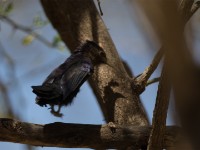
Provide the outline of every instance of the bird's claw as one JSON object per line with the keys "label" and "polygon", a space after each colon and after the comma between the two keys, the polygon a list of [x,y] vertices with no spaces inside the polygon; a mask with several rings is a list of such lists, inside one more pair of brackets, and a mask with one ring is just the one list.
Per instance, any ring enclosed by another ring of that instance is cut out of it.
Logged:
{"label": "bird's claw", "polygon": [[54,105],[51,105],[50,110],[51,108],[51,112],[54,116],[58,117],[62,117],[64,115],[61,113],[60,112],[62,106],[60,105],[58,105],[58,109],[59,110],[55,111]]}

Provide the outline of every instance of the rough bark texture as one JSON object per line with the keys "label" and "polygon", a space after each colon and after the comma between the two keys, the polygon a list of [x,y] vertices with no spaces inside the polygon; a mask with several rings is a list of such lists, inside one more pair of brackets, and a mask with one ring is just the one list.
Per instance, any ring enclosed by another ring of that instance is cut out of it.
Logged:
{"label": "rough bark texture", "polygon": [[[86,148],[103,149],[120,148],[125,146],[133,148],[133,149],[144,148],[147,146],[149,134],[152,127],[124,126],[116,126],[116,128],[111,128],[106,125],[94,125],[80,124],[76,124],[58,123],[60,122],[43,125],[34,124],[22,122],[10,119],[0,119],[0,141],[22,143],[37,146],[57,147],[74,148]],[[180,137],[180,128],[176,127],[168,126],[166,130],[163,148],[173,148],[178,141]]]}
{"label": "rough bark texture", "polygon": [[169,76],[168,76],[166,63],[165,62],[162,70],[161,77],[161,78],[159,83],[157,95],[156,102],[154,109],[152,125],[152,130],[150,135],[149,142],[147,150],[161,150],[163,146],[162,146],[164,142],[164,138],[166,127],[166,122],[168,107],[169,103],[170,91],[170,87]]}
{"label": "rough bark texture", "polygon": [[163,48],[162,46],[158,52],[157,52],[152,61],[150,65],[147,67],[145,69],[141,75],[139,77],[133,78],[133,83],[134,83],[136,88],[135,89],[136,92],[140,94],[143,92],[144,92],[145,88],[147,85],[148,80],[151,76],[158,66],[162,58],[164,53]]}
{"label": "rough bark texture", "polygon": [[107,64],[103,64],[95,68],[94,73],[90,81],[92,88],[98,99],[100,105],[102,109],[104,115],[107,122],[114,122],[118,124],[125,124],[144,125],[148,125],[147,117],[139,100],[139,96],[132,91],[131,79],[129,77],[117,53],[116,49],[110,36],[92,0],[84,0],[84,2],[81,0],[67,0],[63,1],[59,0],[40,0],[47,16],[51,22],[53,26],[58,32],[63,40],[70,50],[72,50],[82,42],[88,39],[98,42],[102,46],[106,53],[108,60]]}

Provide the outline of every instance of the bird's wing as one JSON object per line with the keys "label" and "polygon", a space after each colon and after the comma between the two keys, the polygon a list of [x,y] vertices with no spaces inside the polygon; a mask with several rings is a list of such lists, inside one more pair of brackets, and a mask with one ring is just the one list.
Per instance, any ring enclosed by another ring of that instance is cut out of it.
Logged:
{"label": "bird's wing", "polygon": [[61,87],[63,90],[63,98],[66,99],[69,95],[73,96],[71,98],[76,95],[79,89],[79,88],[89,76],[93,70],[93,67],[91,63],[89,62],[79,62],[75,64],[74,64],[69,68],[67,70],[63,75],[61,81]]}
{"label": "bird's wing", "polygon": [[38,96],[43,99],[53,100],[59,98],[62,93],[61,91],[51,84],[45,84],[47,85],[36,86],[32,86],[33,92],[34,93]]}
{"label": "bird's wing", "polygon": [[67,60],[56,68],[49,74],[45,80],[42,85],[45,85],[49,83],[53,83],[54,81],[54,83],[61,79],[61,78],[66,70],[68,70],[68,68],[72,66],[72,65],[77,63],[77,60],[79,60],[81,55],[80,54],[78,55],[72,54]]}
{"label": "bird's wing", "polygon": [[65,62],[59,66],[50,73],[47,77],[43,83],[43,85],[51,83],[55,82],[53,81],[60,78],[61,78],[61,77],[63,73],[63,71],[64,73],[67,68],[68,67],[66,62]]}

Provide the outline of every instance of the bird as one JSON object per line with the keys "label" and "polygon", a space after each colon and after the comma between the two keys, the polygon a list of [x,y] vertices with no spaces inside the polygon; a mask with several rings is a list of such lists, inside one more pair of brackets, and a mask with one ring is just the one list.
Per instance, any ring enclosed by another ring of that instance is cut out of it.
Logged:
{"label": "bird", "polygon": [[[50,105],[51,112],[54,116],[61,117],[63,113],[59,113],[62,106],[67,106],[71,104],[74,98],[77,94],[82,84],[91,76],[94,71],[94,67],[102,63],[106,63],[107,60],[106,55],[103,49],[96,42],[87,40],[86,41],[76,48],[73,52],[70,57],[66,59],[63,63],[53,70],[47,77],[42,84],[43,85],[36,86],[32,86],[32,92],[36,94],[36,104],[47,107],[47,104]],[[58,106],[57,112],[54,107],[54,106]]]}

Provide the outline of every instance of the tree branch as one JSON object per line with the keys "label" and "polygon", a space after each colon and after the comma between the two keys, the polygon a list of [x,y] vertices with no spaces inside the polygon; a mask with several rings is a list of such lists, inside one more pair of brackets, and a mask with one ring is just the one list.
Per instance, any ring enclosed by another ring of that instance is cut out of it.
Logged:
{"label": "tree branch", "polygon": [[[0,141],[8,142],[12,142],[37,146],[55,147],[76,148],[91,148],[100,149],[104,148],[109,149],[120,148],[126,146],[130,146],[135,149],[142,148],[146,148],[149,134],[151,127],[126,126],[118,126],[112,131],[109,126],[105,125],[96,125],[80,124],[76,124],[58,123],[60,122],[43,125],[34,124],[16,121],[16,120],[2,118],[0,121]],[[177,142],[177,138],[181,136],[180,128],[174,126],[170,126],[166,128],[165,139],[164,143],[163,148],[174,147]]]}
{"label": "tree branch", "polygon": [[167,21],[175,23],[173,25],[169,23],[165,25],[166,32],[168,32],[168,29],[173,29],[172,31],[170,30],[172,39],[168,39],[168,34],[161,40],[165,40],[168,45],[168,49],[166,52],[166,56],[169,60],[169,64],[171,67],[169,71],[171,75],[175,96],[175,102],[178,114],[180,118],[181,123],[185,130],[185,131],[189,137],[194,149],[200,149],[200,139],[199,141],[200,131],[199,127],[200,125],[200,108],[199,110],[200,102],[200,95],[199,91],[200,87],[200,80],[199,76],[200,76],[199,68],[196,64],[191,53],[186,44],[184,37],[180,32],[179,28],[181,24],[177,21],[177,17],[176,15],[172,18],[168,16],[168,15],[165,9],[164,14],[168,17]]}
{"label": "tree branch", "polygon": [[9,16],[0,15],[0,19],[6,22],[10,25],[15,29],[18,29],[28,34],[30,34],[37,39],[46,45],[50,47],[54,47],[56,48],[57,46],[50,42],[42,36],[39,34],[35,32],[34,31],[34,30],[28,27],[18,24],[13,20],[8,17]]}
{"label": "tree branch", "polygon": [[146,86],[148,86],[152,84],[160,81],[160,77],[156,77],[158,78],[154,78],[150,80],[148,80]]}
{"label": "tree branch", "polygon": [[8,116],[12,117],[16,117],[17,118],[14,113],[12,108],[11,101],[8,94],[7,88],[3,82],[2,82],[0,78],[0,92],[2,92],[2,99],[0,100],[3,100],[5,105],[4,108],[6,108],[7,113],[5,114]]}
{"label": "tree branch", "polygon": [[[153,59],[151,63],[148,67],[146,67],[144,71],[141,75],[136,78],[133,78],[133,83],[134,83],[136,87],[135,90],[137,90],[138,93],[140,93],[144,91],[145,87],[147,84],[147,82],[150,77],[156,69],[160,62],[164,53],[165,46],[162,46],[158,52],[156,54]],[[198,1],[194,4],[193,5],[194,1],[192,0],[182,0],[180,3],[179,7],[179,11],[182,17],[182,19],[183,23],[185,27],[185,25],[196,11],[197,11],[200,6],[200,1]]]}
{"label": "tree branch", "polygon": [[156,54],[153,59],[150,65],[147,67],[146,68],[142,74],[140,76],[133,79],[133,83],[135,84],[137,88],[136,89],[138,92],[139,93],[143,92],[145,87],[146,87],[147,83],[148,80],[153,73],[156,69],[160,62],[162,58],[163,54],[164,50],[163,52],[163,46]]}
{"label": "tree branch", "polygon": [[47,16],[51,22],[53,26],[58,32],[65,43],[71,51],[75,49],[80,43],[86,40],[92,40],[98,43],[102,46],[105,51],[106,55],[108,59],[107,64],[101,64],[100,66],[96,67],[92,76],[90,79],[90,84],[97,98],[107,122],[114,122],[118,124],[124,124],[147,125],[148,121],[143,107],[139,99],[139,96],[133,93],[132,88],[131,80],[128,75],[119,57],[115,47],[106,27],[95,6],[93,0],[84,0],[84,6],[82,0],[67,0],[63,1],[55,0],[41,0],[42,5]]}
{"label": "tree branch", "polygon": [[[172,66],[167,71],[171,71],[171,74],[174,80],[176,88],[175,89],[177,93],[177,88],[179,85],[179,93],[174,95],[179,95],[180,101],[177,107],[181,107],[184,98],[180,95],[185,95],[189,98],[193,97],[192,94],[188,97],[188,94],[182,94],[188,92],[191,87],[191,80],[187,85],[188,82],[183,80],[182,76],[186,77],[185,80],[194,79],[194,76],[188,76],[189,72],[194,71],[194,65],[191,60],[191,55],[187,51],[187,47],[184,40],[183,35],[184,26],[190,18],[199,7],[199,2],[193,5],[194,0],[182,0],[179,7],[179,13],[177,10],[176,3],[165,0],[166,1],[157,1],[157,7],[153,9],[155,9],[158,11],[157,14],[165,14],[163,15],[158,15],[156,19],[160,21],[154,22],[154,24],[157,23],[155,27],[159,31],[157,32],[161,39],[163,43],[164,47],[163,51],[167,54],[167,65]],[[169,100],[169,83],[167,83],[167,79],[164,79],[166,75],[166,69],[163,69],[162,75],[163,77],[160,82],[159,87],[156,103],[156,105],[154,109],[153,126],[150,137],[149,141],[148,150],[158,150],[162,149],[162,143],[165,127],[168,106]],[[180,88],[184,82],[185,86],[186,88]],[[191,116],[191,113],[188,113],[190,117],[197,114],[193,113]],[[189,123],[195,124],[194,122],[186,120]],[[141,81],[147,82],[144,77]],[[183,113],[182,116],[187,118],[185,113]],[[146,69],[141,76],[143,78]],[[197,148],[199,146],[195,140]],[[187,129],[191,130],[191,126]],[[196,80],[196,83],[199,83],[198,80]],[[195,86],[195,89],[200,89]],[[188,90],[182,90],[187,88]],[[200,120],[197,117],[196,120]],[[195,134],[197,131],[195,128]],[[197,127],[200,124],[198,123]],[[198,139],[198,136],[195,137]],[[179,18],[181,15],[181,19]],[[183,82],[176,82],[181,81]],[[174,76],[175,74],[176,78]],[[198,141],[199,144],[199,140]]]}
{"label": "tree branch", "polygon": [[101,16],[103,16],[103,13],[101,7],[101,6],[100,2],[101,4],[100,0],[97,0],[99,9]]}
{"label": "tree branch", "polygon": [[170,86],[169,79],[167,71],[168,71],[166,64],[165,62],[163,68],[161,75],[161,78],[158,86],[158,90],[157,94],[156,103],[154,109],[153,117],[151,134],[150,135],[149,142],[147,150],[161,150],[163,146],[162,145],[164,140],[164,136],[166,127],[166,123],[167,113],[169,103],[170,91]]}
{"label": "tree branch", "polygon": [[[180,118],[180,121],[190,141],[193,145],[193,149],[200,149],[200,139],[199,141],[200,132],[199,128],[200,124],[200,113],[199,109],[200,103],[200,95],[199,90],[200,88],[199,69],[193,59],[191,52],[188,48],[183,31],[185,24],[184,16],[180,16],[180,14],[177,10],[177,3],[174,1],[162,0],[164,1],[158,1],[160,6],[159,8],[161,16],[156,19],[162,19],[162,22],[155,24],[155,28],[159,29],[158,34],[161,40],[165,46],[165,50],[166,58],[169,67],[168,71],[170,75],[170,79],[171,79],[174,91],[176,109]],[[181,12],[186,15],[186,20],[189,13],[193,12],[191,6],[192,8],[191,0],[185,0],[185,6],[186,10]]]}

